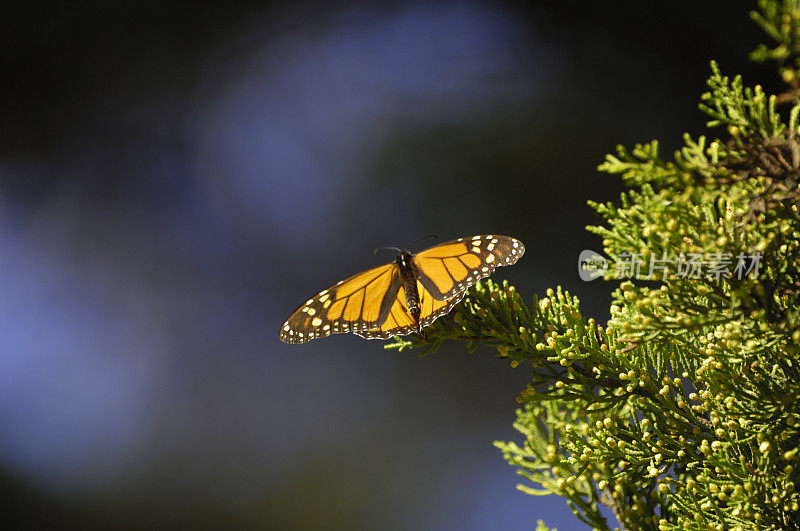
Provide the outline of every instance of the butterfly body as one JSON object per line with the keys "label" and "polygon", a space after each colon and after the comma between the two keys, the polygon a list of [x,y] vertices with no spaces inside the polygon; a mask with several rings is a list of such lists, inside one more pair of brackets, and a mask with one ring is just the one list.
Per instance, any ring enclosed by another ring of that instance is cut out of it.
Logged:
{"label": "butterfly body", "polygon": [[467,288],[491,274],[496,267],[514,264],[524,252],[523,244],[511,237],[496,235],[481,235],[446,242],[414,254],[405,249],[399,253],[394,262],[359,273],[320,292],[292,313],[281,329],[280,340],[289,343],[300,343],[335,333],[351,332],[368,339],[382,339],[416,332],[425,338],[424,328],[449,311],[462,299]]}
{"label": "butterfly body", "polygon": [[419,292],[417,288],[417,279],[419,275],[415,270],[413,262],[413,255],[407,250],[403,250],[397,257],[395,262],[399,270],[400,276],[402,280],[406,301],[406,309],[411,316],[417,328],[417,332],[425,338],[425,334],[419,322],[421,313]]}

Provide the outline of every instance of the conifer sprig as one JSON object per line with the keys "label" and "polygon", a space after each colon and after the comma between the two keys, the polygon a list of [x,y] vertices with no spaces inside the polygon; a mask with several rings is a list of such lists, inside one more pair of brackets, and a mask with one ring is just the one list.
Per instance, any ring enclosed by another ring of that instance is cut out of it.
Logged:
{"label": "conifer sprig", "polygon": [[[777,49],[758,48],[755,58],[783,60],[782,73],[792,86],[790,98],[766,94],[759,86],[747,87],[739,76],[728,78],[714,62],[700,109],[710,117],[708,128],[723,126],[724,138],[684,137],[685,144],[669,161],[660,155],[657,141],[619,149],[598,167],[601,172],[620,176],[629,188],[617,202],[590,203],[604,222],[587,229],[599,235],[610,264],[605,280],[614,281],[623,276],[618,264],[623,264],[629,276],[614,292],[610,319],[604,327],[581,313],[578,299],[558,288],[526,305],[513,286],[486,281],[472,289],[454,312],[426,329],[430,341],[399,339],[387,348],[424,348],[423,353],[433,351],[445,340],[465,340],[472,351],[482,344],[496,348],[497,356],[530,371],[531,381],[519,396],[516,426],[524,441],[494,443],[527,482],[518,488],[532,495],[557,494],[563,497],[579,519],[596,529],[611,529],[599,506],[611,507],[624,530],[800,529],[800,275],[800,104],[782,112],[780,101],[798,101],[796,77],[786,77],[800,67],[800,0],[761,0],[756,20],[779,44]],[[706,269],[693,274],[653,266],[697,256]]]}
{"label": "conifer sprig", "polygon": [[800,65],[800,0],[758,0],[759,10],[750,12],[751,17],[776,43],[776,47],[770,47],[765,44],[760,44],[750,55],[751,59],[758,62],[775,61],[780,65],[780,72],[784,81],[792,85],[795,89],[799,87],[797,72]]}

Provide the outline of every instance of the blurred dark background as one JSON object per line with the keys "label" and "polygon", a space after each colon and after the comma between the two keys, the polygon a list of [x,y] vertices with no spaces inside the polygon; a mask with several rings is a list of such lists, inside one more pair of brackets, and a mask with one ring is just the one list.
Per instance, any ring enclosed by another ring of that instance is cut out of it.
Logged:
{"label": "blurred dark background", "polygon": [[402,245],[432,231],[445,238],[484,233],[510,234],[525,242],[528,252],[518,265],[495,272],[529,295],[560,284],[582,298],[584,311],[605,322],[612,284],[580,282],[576,269],[579,250],[602,246],[583,226],[599,222],[585,200],[614,200],[622,189],[618,180],[594,171],[613,146],[660,138],[666,158],[680,145],[682,132],[703,133],[704,117],[695,109],[713,58],[728,74],[742,73],[747,84],[776,85],[774,70],[746,59],[763,35],[747,16],[755,2],[384,2],[89,2],[22,2],[6,8],[0,26],[0,279],[0,518],[5,529],[96,529],[203,528],[439,530],[532,529],[538,517],[563,531],[577,527],[562,499],[525,496],[514,489],[519,479],[491,444],[494,439],[521,439],[512,427],[516,396],[527,380],[525,368],[512,369],[485,349],[469,355],[457,344],[424,359],[351,336],[337,336],[300,346],[279,343],[278,326],[299,303],[335,281],[391,258],[371,256],[375,245]]}

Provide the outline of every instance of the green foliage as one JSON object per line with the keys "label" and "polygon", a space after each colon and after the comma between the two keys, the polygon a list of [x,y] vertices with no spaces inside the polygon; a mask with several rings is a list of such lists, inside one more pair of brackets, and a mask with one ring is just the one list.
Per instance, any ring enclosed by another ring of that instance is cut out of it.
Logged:
{"label": "green foliage", "polygon": [[537,523],[536,531],[559,531],[555,528],[548,528],[544,523],[542,520],[538,520]]}
{"label": "green foliage", "polygon": [[[497,348],[498,356],[531,371],[531,382],[520,394],[516,426],[524,441],[494,443],[527,482],[518,488],[531,495],[556,494],[564,498],[580,520],[596,529],[611,529],[599,506],[611,507],[625,530],[800,529],[800,322],[800,209],[799,105],[780,111],[778,97],[765,95],[760,87],[748,88],[738,76],[729,80],[714,63],[700,109],[710,117],[709,128],[724,126],[725,137],[711,141],[684,136],[685,144],[669,161],[663,160],[656,141],[607,156],[599,171],[620,176],[629,187],[617,203],[590,203],[604,220],[602,225],[587,228],[602,237],[604,251],[613,263],[641,264],[614,292],[610,321],[603,327],[581,313],[578,299],[557,288],[527,305],[512,286],[487,281],[471,290],[450,318],[440,319],[428,329],[429,344],[417,339],[397,341],[388,347],[436,349],[444,340],[466,340],[471,350],[483,343]],[[774,50],[761,47],[753,54],[762,60],[800,57],[800,1],[760,1],[761,12],[754,17],[780,45]],[[702,256],[703,273],[695,275],[653,265]],[[606,281],[619,279],[619,269],[606,270]]]}
{"label": "green foliage", "polygon": [[761,43],[751,54],[751,59],[759,62],[774,61],[781,65],[781,75],[786,83],[797,84],[797,71],[800,66],[800,0],[758,0],[759,10],[751,12],[751,18],[778,44],[773,48]]}

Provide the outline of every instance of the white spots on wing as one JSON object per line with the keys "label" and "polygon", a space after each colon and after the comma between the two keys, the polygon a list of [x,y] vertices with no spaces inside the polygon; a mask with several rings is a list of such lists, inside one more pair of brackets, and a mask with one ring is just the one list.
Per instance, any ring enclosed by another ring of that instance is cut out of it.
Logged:
{"label": "white spots on wing", "polygon": [[487,267],[483,267],[482,270],[484,272],[488,272],[489,270],[489,268]]}
{"label": "white spots on wing", "polygon": [[283,329],[284,331],[288,331],[290,330],[290,326],[287,321],[287,323],[285,323]]}
{"label": "white spots on wing", "polygon": [[496,257],[492,254],[489,254],[486,258],[486,262],[489,263],[494,262],[495,258]]}
{"label": "white spots on wing", "polygon": [[323,303],[323,308],[327,309],[331,304],[331,300],[329,299]]}
{"label": "white spots on wing", "polygon": [[515,249],[519,247],[519,243],[516,241],[514,241],[513,246]]}
{"label": "white spots on wing", "polygon": [[319,302],[323,302],[324,303],[329,297],[329,295],[324,292],[323,291],[320,295]]}
{"label": "white spots on wing", "polygon": [[498,241],[498,239],[496,238],[492,238],[491,242],[492,244],[496,244]]}
{"label": "white spots on wing", "polygon": [[322,322],[322,321],[319,317],[315,317],[312,321],[312,325],[316,327],[318,327]]}
{"label": "white spots on wing", "polygon": [[472,239],[473,241],[477,241],[481,240],[482,237],[479,234],[478,236],[474,236]]}
{"label": "white spots on wing", "polygon": [[471,252],[476,253],[480,253],[480,248],[478,247],[472,247]]}
{"label": "white spots on wing", "polygon": [[308,310],[305,312],[309,314],[307,315],[313,316],[316,312],[317,311],[313,308],[307,308],[306,310]]}
{"label": "white spots on wing", "polygon": [[490,243],[487,247],[488,252],[489,251],[492,251],[494,248],[494,243]]}

